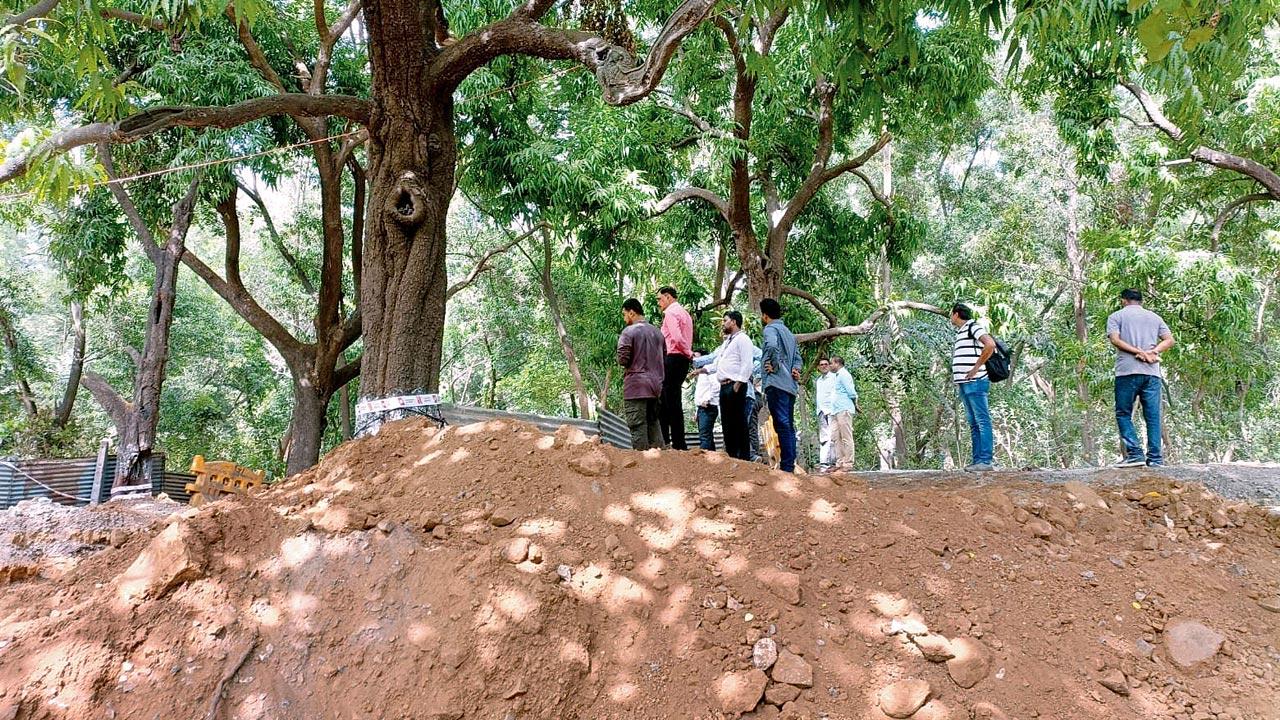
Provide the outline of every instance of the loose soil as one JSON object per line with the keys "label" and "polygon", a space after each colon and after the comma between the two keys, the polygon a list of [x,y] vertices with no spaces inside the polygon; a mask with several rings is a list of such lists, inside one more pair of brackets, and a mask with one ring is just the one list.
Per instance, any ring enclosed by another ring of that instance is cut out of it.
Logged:
{"label": "loose soil", "polygon": [[[861,476],[791,476],[705,452],[616,451],[565,428],[554,437],[503,420],[438,430],[410,419],[337,449],[320,465],[253,498],[232,497],[131,525],[105,543],[7,579],[0,602],[0,720],[129,718],[646,719],[673,718],[1083,718],[1280,719],[1280,522],[1262,509],[1156,473],[1137,471],[1111,484],[1031,485],[1008,473],[982,486],[962,477],[926,487],[878,487]],[[0,515],[0,557],[31,536]]]}

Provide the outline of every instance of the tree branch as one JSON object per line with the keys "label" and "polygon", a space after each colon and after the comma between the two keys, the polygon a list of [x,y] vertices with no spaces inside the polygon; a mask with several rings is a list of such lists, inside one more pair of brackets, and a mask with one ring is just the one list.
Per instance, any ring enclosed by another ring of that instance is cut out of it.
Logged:
{"label": "tree branch", "polygon": [[362,367],[362,356],[338,368],[334,372],[334,390],[340,389],[359,375]]}
{"label": "tree branch", "polygon": [[362,331],[362,323],[360,310],[357,307],[346,319],[343,324],[342,333],[339,339],[339,349],[344,350],[348,348],[352,345],[360,338]]}
{"label": "tree branch", "polygon": [[451,285],[446,292],[446,299],[451,298],[474,283],[482,274],[490,269],[488,264],[492,258],[508,251],[542,227],[542,222],[532,229],[516,237],[512,238],[505,244],[491,249],[478,260],[466,278]]}
{"label": "tree branch", "polygon": [[1259,163],[1251,159],[1225,152],[1201,146],[1191,151],[1191,157],[1198,162],[1238,173],[1254,179],[1265,188],[1273,200],[1280,200],[1280,175]]}
{"label": "tree branch", "polygon": [[228,106],[183,107],[159,106],[127,117],[116,123],[94,123],[56,133],[24,154],[13,156],[0,165],[0,185],[23,175],[35,159],[63,153],[78,147],[107,142],[117,144],[129,143],[164,130],[179,127],[198,129],[212,128],[231,129],[269,116],[284,115],[300,118],[340,116],[365,125],[368,121],[370,103],[366,100],[350,96],[315,96],[293,93],[285,93],[272,96],[252,99]]}
{"label": "tree branch", "polygon": [[730,222],[730,210],[727,202],[717,194],[709,190],[696,187],[690,187],[671,192],[653,206],[652,217],[660,216],[668,211],[677,204],[686,201],[695,199],[704,201],[716,209],[726,222]]}
{"label": "tree branch", "polygon": [[1135,82],[1123,79],[1120,84],[1124,87],[1136,98],[1143,110],[1154,126],[1176,141],[1182,140],[1184,136],[1183,130],[1165,116],[1158,102],[1141,86]]}
{"label": "tree branch", "polygon": [[314,284],[305,271],[299,259],[287,247],[277,229],[261,195],[237,178],[235,182],[237,187],[256,205],[263,220],[274,247],[289,267],[296,279],[308,295],[315,295],[316,291]]}
{"label": "tree branch", "polygon": [[105,378],[90,370],[83,370],[80,380],[82,386],[86,388],[106,413],[118,429],[123,427],[126,423],[130,405],[109,383]]}
{"label": "tree branch", "polygon": [[782,294],[789,295],[803,299],[810,303],[817,311],[825,317],[829,327],[836,327],[839,323],[837,316],[820,301],[817,297],[806,291],[796,288],[787,286],[783,286],[781,290]]}
{"label": "tree branch", "polygon": [[887,208],[892,208],[891,201],[879,191],[871,180],[864,172],[859,169],[854,169],[849,172],[861,179],[876,201]]}
{"label": "tree branch", "polygon": [[889,313],[904,310],[916,310],[930,313],[945,317],[949,317],[949,311],[929,304],[910,301],[895,301],[879,308],[859,324],[855,325],[833,327],[810,333],[797,334],[796,339],[798,343],[807,343],[823,341],[843,336],[868,334],[879,321]]}
{"label": "tree branch", "polygon": [[[830,133],[830,108],[824,100],[824,115],[820,115],[820,135],[819,146],[815,153],[815,160],[809,175],[783,211],[783,215],[777,223],[778,231],[783,234],[788,233],[800,215],[820,189],[827,183],[843,174],[855,171],[877,154],[891,141],[892,137],[888,132],[882,133],[873,144],[856,157],[829,167],[825,164],[830,155],[833,138]],[[878,201],[887,204],[887,200],[879,193],[872,188],[873,193]],[[827,131],[821,130],[826,125]]]}
{"label": "tree branch", "polygon": [[239,41],[246,51],[250,63],[258,72],[263,79],[280,93],[288,92],[281,78],[271,66],[263,51],[254,38],[247,21],[244,17],[237,17],[234,6],[229,3],[226,8],[225,15],[235,27]]}
{"label": "tree branch", "polygon": [[668,19],[643,62],[639,62],[625,49],[612,45],[593,33],[547,27],[534,21],[537,11],[549,9],[551,0],[530,0],[506,19],[478,29],[444,48],[432,63],[428,77],[436,81],[438,92],[450,93],[470,74],[497,57],[513,54],[529,55],[550,60],[573,60],[593,71],[607,102],[616,105],[626,105],[642,99],[655,89],[684,38],[696,29],[714,5],[716,0],[684,0]]}
{"label": "tree branch", "polygon": [[105,8],[100,11],[100,16],[106,19],[117,19],[143,28],[160,32],[166,32],[169,28],[164,21],[134,12],[116,8]]}
{"label": "tree branch", "polygon": [[153,234],[118,177],[114,164],[110,143],[102,142],[97,145],[99,161],[103,166],[109,179],[108,188],[117,201],[133,228],[136,236],[143,248],[144,252],[154,264],[159,265],[162,261],[162,250],[157,244]]}
{"label": "tree branch", "polygon": [[709,304],[696,309],[691,312],[699,318],[705,313],[718,307],[725,306],[731,304],[738,284],[745,275],[745,270],[739,269],[724,288],[724,296]]}
{"label": "tree branch", "polygon": [[60,4],[60,0],[41,0],[41,1],[21,12],[6,16],[0,19],[0,29],[4,29],[8,26],[17,26],[22,25],[34,19],[43,18],[53,11]]}
{"label": "tree branch", "polygon": [[1224,227],[1241,207],[1253,202],[1268,201],[1276,201],[1275,197],[1267,193],[1256,193],[1240,197],[1228,204],[1216,217],[1211,233],[1211,245],[1216,248],[1220,234]]}

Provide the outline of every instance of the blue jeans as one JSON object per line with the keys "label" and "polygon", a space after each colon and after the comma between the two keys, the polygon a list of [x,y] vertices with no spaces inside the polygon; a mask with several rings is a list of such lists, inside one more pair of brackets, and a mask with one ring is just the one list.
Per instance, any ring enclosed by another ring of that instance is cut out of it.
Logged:
{"label": "blue jeans", "polygon": [[765,391],[774,429],[778,436],[780,449],[780,462],[779,469],[785,472],[794,472],[796,453],[796,437],[793,419],[793,413],[795,396],[779,388],[769,387]]}
{"label": "blue jeans", "polygon": [[1161,429],[1161,392],[1162,382],[1160,376],[1140,374],[1118,375],[1115,379],[1115,399],[1117,423],[1124,448],[1125,459],[1144,459],[1143,448],[1139,442],[1132,418],[1135,401],[1140,399],[1146,428],[1147,440],[1146,463],[1154,465],[1163,464]]}
{"label": "blue jeans", "polygon": [[713,451],[717,449],[714,438],[714,426],[719,413],[718,405],[698,406],[697,415],[697,421],[699,432],[700,447],[704,450]]}
{"label": "blue jeans", "polygon": [[957,385],[958,393],[964,405],[971,432],[972,460],[973,464],[993,464],[993,432],[988,401],[990,380],[983,378]]}

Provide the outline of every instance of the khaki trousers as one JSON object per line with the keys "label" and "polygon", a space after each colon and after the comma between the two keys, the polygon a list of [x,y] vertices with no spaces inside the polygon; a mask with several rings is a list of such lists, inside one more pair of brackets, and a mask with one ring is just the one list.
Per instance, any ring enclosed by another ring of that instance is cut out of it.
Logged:
{"label": "khaki trousers", "polygon": [[836,413],[833,417],[832,440],[835,447],[836,463],[838,468],[852,468],[854,451],[852,427],[853,412],[844,412]]}

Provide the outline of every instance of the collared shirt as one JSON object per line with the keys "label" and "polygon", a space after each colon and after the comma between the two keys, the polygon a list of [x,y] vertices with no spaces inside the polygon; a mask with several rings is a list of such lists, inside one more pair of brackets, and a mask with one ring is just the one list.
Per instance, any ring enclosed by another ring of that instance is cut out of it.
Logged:
{"label": "collared shirt", "polygon": [[665,309],[661,329],[665,342],[666,353],[682,355],[687,358],[692,356],[693,325],[691,316],[685,308],[677,302],[673,302]]}
{"label": "collared shirt", "polygon": [[624,400],[647,399],[655,399],[661,395],[664,373],[663,338],[659,330],[642,319],[625,327],[619,337],[616,354],[619,365],[625,368],[623,381],[624,385]]}
{"label": "collared shirt", "polygon": [[752,357],[755,348],[749,337],[742,330],[732,336],[721,350],[717,359],[717,380],[750,383],[753,367]]}
{"label": "collared shirt", "polygon": [[953,352],[952,365],[953,381],[957,384],[963,384],[988,377],[985,364],[981,365],[978,370],[972,378],[966,378],[967,374],[976,364],[983,351],[983,346],[979,339],[988,334],[986,329],[977,324],[975,320],[969,320],[956,329]]}
{"label": "collared shirt", "polygon": [[815,385],[815,402],[817,411],[819,415],[833,415],[835,412],[832,402],[836,379],[835,374],[831,372],[827,372],[818,376]]}
{"label": "collared shirt", "polygon": [[847,368],[841,367],[838,371],[831,373],[834,379],[832,391],[832,414],[854,411],[857,398],[857,394],[853,379]]}
{"label": "collared shirt", "polygon": [[[726,338],[717,349],[708,354],[692,360],[691,367],[695,369],[709,368],[710,373],[714,376],[717,368],[711,367],[730,342]],[[762,351],[753,345],[752,350],[753,378],[759,378],[761,373],[761,365]],[[748,399],[754,399],[756,395],[754,383],[747,383],[747,395]]]}
{"label": "collared shirt", "polygon": [[802,361],[794,335],[785,325],[781,319],[775,319],[765,326],[763,333],[763,363],[766,367],[762,384],[765,389],[776,388],[792,395],[798,394],[798,385],[791,372],[802,368]]}
{"label": "collared shirt", "polygon": [[701,373],[697,376],[695,388],[695,405],[699,407],[718,406],[719,402],[720,385],[715,375],[715,366],[711,365],[708,373]]}

